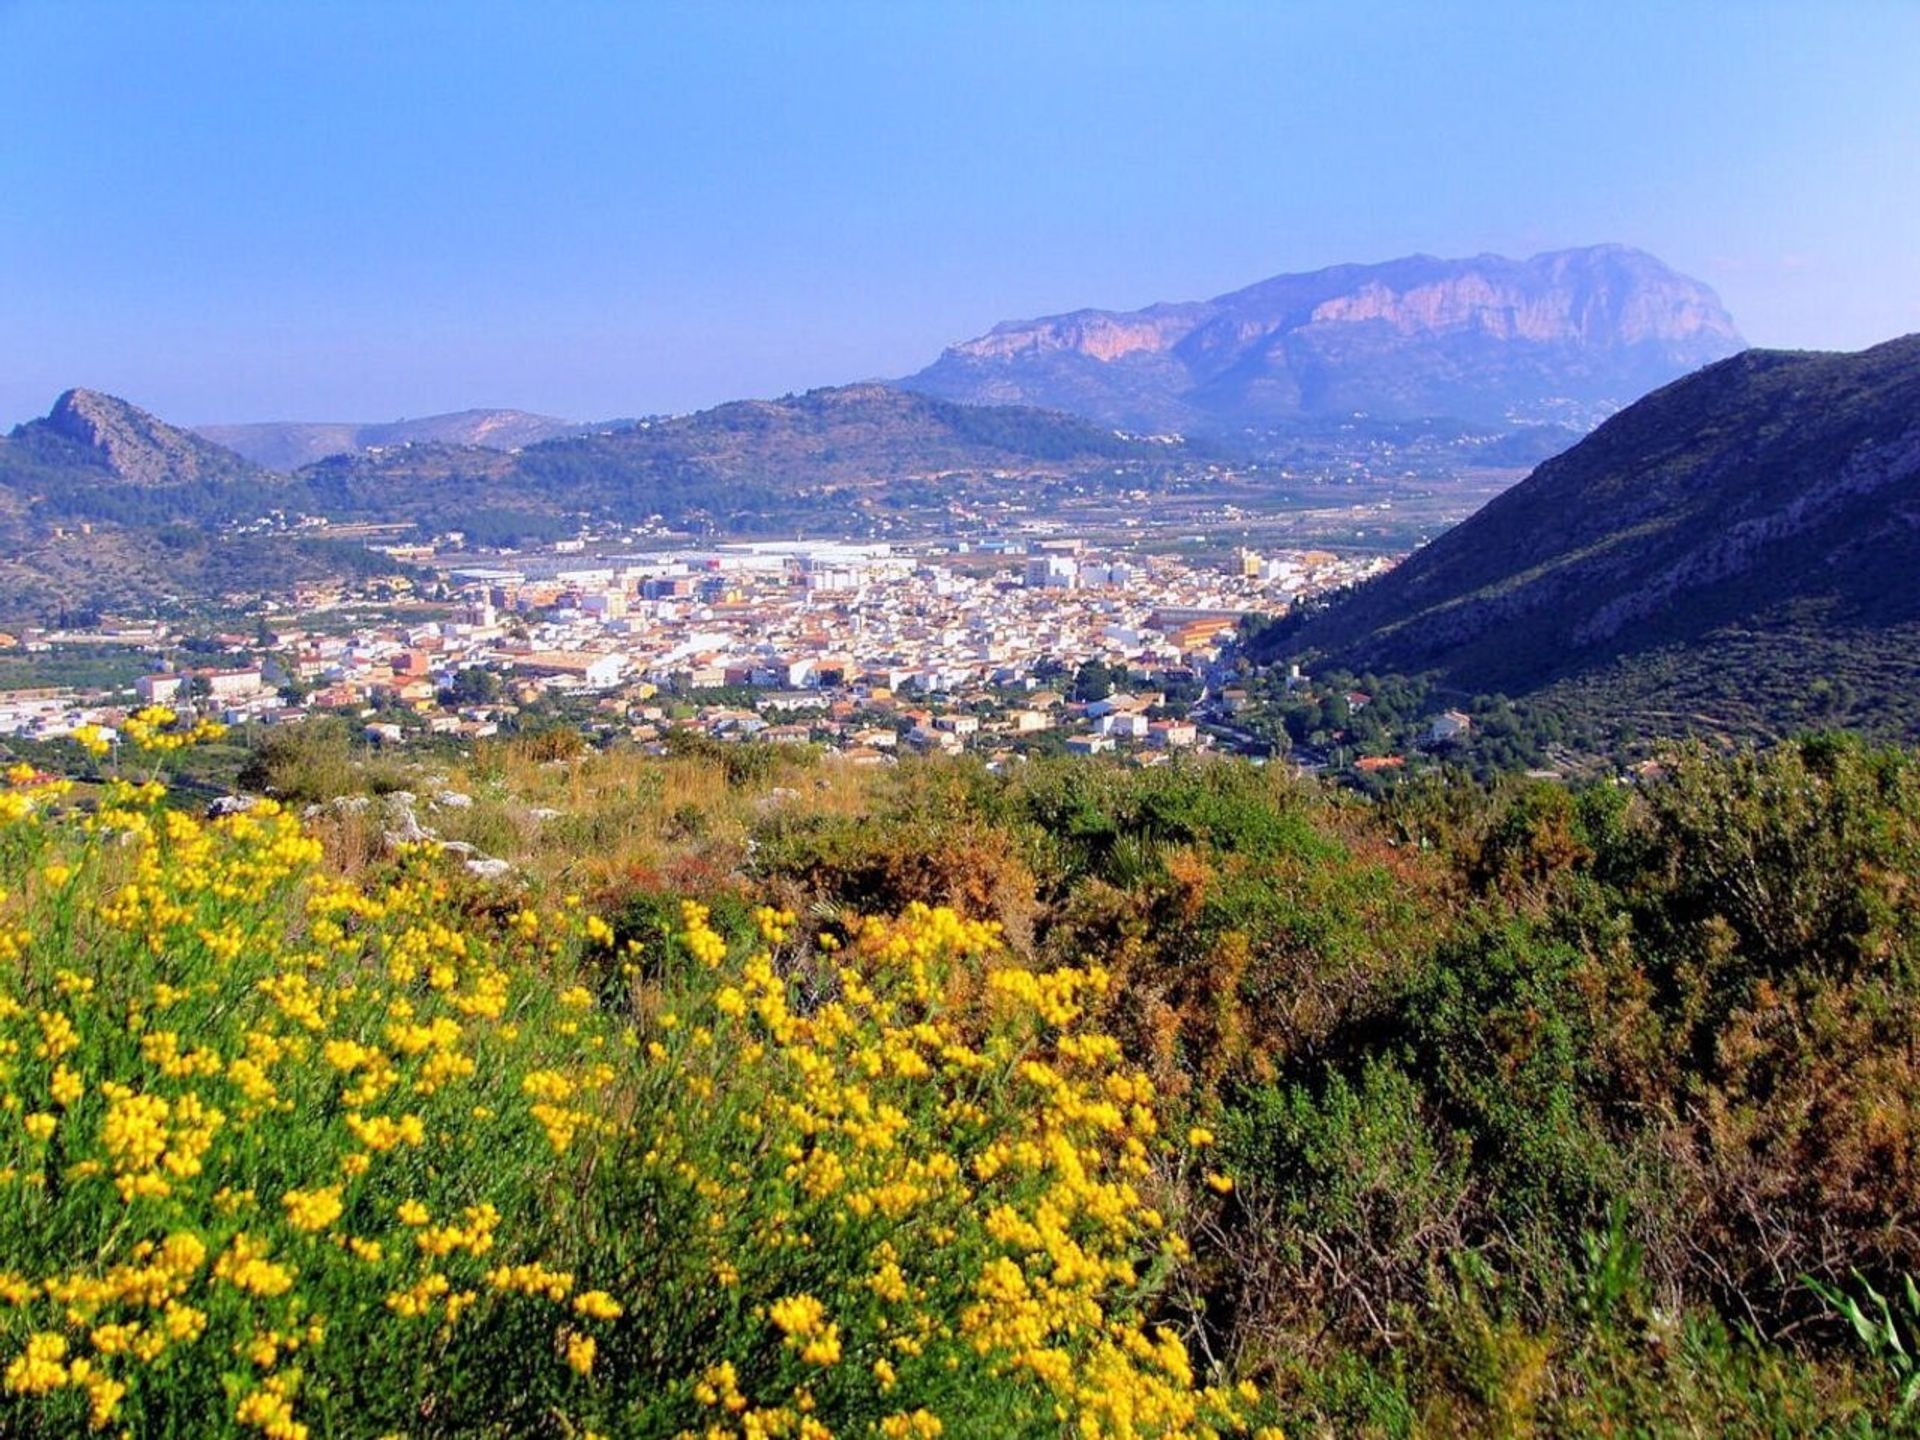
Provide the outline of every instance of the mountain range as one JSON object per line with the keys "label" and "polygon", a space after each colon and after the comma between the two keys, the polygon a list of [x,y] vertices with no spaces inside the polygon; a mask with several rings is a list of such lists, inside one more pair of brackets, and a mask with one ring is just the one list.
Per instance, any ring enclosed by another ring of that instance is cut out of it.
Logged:
{"label": "mountain range", "polygon": [[471,543],[509,543],[575,533],[582,519],[630,524],[651,521],[701,533],[744,534],[830,529],[873,535],[944,523],[955,505],[1042,502],[1052,489],[1138,488],[1190,460],[1195,447],[1134,440],[1077,417],[1024,408],[966,406],[875,384],[832,388],[539,441],[514,450],[421,439],[334,454],[286,473],[265,468],[200,434],[170,425],[124,400],[87,389],[65,392],[46,416],[15,427],[0,443],[0,614],[8,620],[95,606],[134,610],[274,587],[313,568],[273,557],[300,557],[352,571],[380,560],[345,542],[232,536],[229,529],[273,513],[417,524],[428,533],[463,530]]}
{"label": "mountain range", "polygon": [[1534,694],[1576,701],[1589,712],[1740,732],[1832,721],[1920,736],[1920,335],[1852,354],[1746,351],[1646,396],[1384,576],[1262,641],[1269,656],[1299,655],[1361,671],[1431,673],[1459,691]]}
{"label": "mountain range", "polygon": [[1093,309],[997,324],[987,334],[949,347],[932,365],[900,382],[906,388],[974,404],[1021,404],[1057,409],[1135,430],[1196,432],[1284,426],[1304,419],[1362,414],[1388,420],[1446,417],[1478,423],[1571,423],[1581,428],[1656,387],[1745,345],[1715,293],[1640,250],[1604,244],[1514,260],[1495,255],[1449,260],[1425,256],[1277,276],[1209,300],[1156,304],[1133,312]]}
{"label": "mountain range", "polygon": [[271,422],[194,426],[195,433],[265,468],[287,472],[337,454],[413,444],[458,445],[510,451],[546,440],[613,427],[622,421],[591,425],[513,409],[472,409],[456,412],[388,422]]}
{"label": "mountain range", "polygon": [[[1577,434],[1643,393],[1744,346],[1731,318],[1710,289],[1632,247],[1601,244],[1515,260],[1491,254],[1449,261],[1424,255],[1275,276],[1210,300],[1155,304],[1133,312],[1093,309],[997,324],[987,334],[950,346],[930,367],[895,383],[901,389],[963,403],[1052,409],[1131,431],[1201,433],[1279,430],[1296,433],[1327,421],[1450,422]],[[515,451],[550,440],[626,428],[636,421],[579,422],[512,409],[473,409],[391,422],[269,422],[197,426],[196,433],[267,469],[290,471],[333,456],[414,444]]]}
{"label": "mountain range", "polygon": [[715,533],[764,534],[827,526],[864,534],[883,517],[928,520],[966,498],[1030,500],[1049,484],[1072,476],[1103,483],[1184,462],[1190,448],[1147,444],[1075,417],[1027,408],[966,406],[875,384],[826,388],[780,399],[731,402],[705,411],[532,445],[511,456],[476,449],[426,446],[332,458],[295,474],[323,513],[402,514],[472,533],[480,520],[495,530],[505,514],[588,515],[631,523],[656,517],[673,526]]}
{"label": "mountain range", "polygon": [[567,426],[564,434],[509,447],[504,442],[520,412],[475,412],[389,426],[246,426],[255,440],[298,449],[296,428],[327,432],[325,438],[387,434],[382,444],[349,446],[291,470],[275,470],[210,438],[230,427],[183,430],[118,397],[80,388],[61,394],[47,416],[21,424],[0,441],[0,492],[70,517],[113,520],[116,498],[165,509],[229,495],[241,505],[296,506],[309,499],[337,519],[401,509],[431,519],[433,497],[417,489],[442,480],[515,492],[522,502],[551,505],[559,512],[647,515],[680,488],[713,492],[742,484],[795,493],[823,486],[872,491],[974,471],[1076,470],[1095,465],[1185,456],[1185,449],[1133,440],[1077,417],[1027,408],[968,406],[872,383],[827,388],[773,400],[736,401],[688,415],[591,427]]}

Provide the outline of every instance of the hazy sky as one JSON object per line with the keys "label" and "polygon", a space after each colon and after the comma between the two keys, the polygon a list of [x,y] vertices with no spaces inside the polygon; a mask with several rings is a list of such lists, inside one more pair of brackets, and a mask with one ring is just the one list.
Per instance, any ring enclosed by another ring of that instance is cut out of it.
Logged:
{"label": "hazy sky", "polygon": [[490,4],[0,1],[0,422],[39,413],[69,384],[108,388],[177,421],[386,418],[502,404],[585,418],[668,410],[912,370],[1000,318],[1211,295],[1277,272],[1409,254],[1519,253],[1608,240],[1640,245],[1715,286],[1754,343],[1852,348],[1920,327],[1920,3],[1621,3],[1046,3]]}

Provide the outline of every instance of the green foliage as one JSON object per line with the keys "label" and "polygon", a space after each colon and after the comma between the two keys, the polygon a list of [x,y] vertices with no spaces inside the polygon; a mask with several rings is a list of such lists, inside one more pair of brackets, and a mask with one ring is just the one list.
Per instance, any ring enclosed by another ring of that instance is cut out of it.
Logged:
{"label": "green foliage", "polygon": [[37,654],[17,653],[0,654],[0,691],[52,687],[130,689],[133,681],[152,667],[151,657],[130,647],[104,646],[62,647],[58,652]]}
{"label": "green foliage", "polygon": [[729,784],[738,787],[766,781],[775,776],[805,769],[817,760],[817,752],[810,746],[786,745],[775,746],[734,743],[714,740],[690,729],[678,726],[668,732],[665,743],[671,756],[716,762],[723,769]]}
{"label": "green foliage", "polygon": [[1905,1413],[1920,1396],[1920,1306],[1920,1290],[1911,1274],[1903,1275],[1899,1303],[1891,1302],[1856,1271],[1854,1277],[1860,1296],[1810,1279],[1806,1282],[1834,1313],[1848,1322],[1867,1354],[1890,1369],[1900,1387],[1900,1410]]}
{"label": "green foliage", "polygon": [[1246,1432],[1253,1396],[1205,1383],[1221,1372],[1153,1321],[1155,1300],[1179,1265],[1181,1216],[1143,1207],[1139,1184],[1188,1157],[1159,1124],[1151,1091],[1073,998],[1099,987],[1082,971],[1035,978],[984,926],[920,906],[847,937],[791,934],[792,914],[680,908],[670,932],[615,933],[575,897],[490,895],[418,848],[354,880],[332,873],[318,839],[272,805],[209,823],[159,811],[158,787],[116,786],[85,812],[67,807],[65,786],[30,773],[0,789],[0,875],[9,899],[0,1142],[0,1433],[42,1440],[107,1429],[163,1437],[683,1435],[1001,1437]]}
{"label": "green foliage", "polygon": [[258,731],[236,778],[239,788],[270,796],[292,806],[322,804],[341,796],[362,793],[380,794],[403,788],[397,763],[356,741],[347,722],[334,717],[317,717],[297,726],[269,727]]}
{"label": "green foliage", "polygon": [[1440,949],[1393,1001],[1406,1064],[1420,1079],[1442,1130],[1471,1144],[1474,1166],[1489,1195],[1482,1224],[1510,1238],[1538,1233],[1569,1246],[1600,1209],[1619,1163],[1593,1109],[1600,1092],[1591,1067],[1594,1023],[1579,985],[1581,958],[1571,947],[1542,937],[1523,921],[1459,938]]}
{"label": "green foliage", "polygon": [[[1376,803],[1261,767],[1193,758],[1154,768],[1040,759],[1004,773],[932,759],[857,774],[773,747],[677,738],[664,761],[641,761],[585,813],[542,825],[539,841],[601,876],[621,940],[639,939],[647,978],[676,973],[653,950],[676,920],[666,874],[699,873],[722,929],[747,925],[746,906],[763,899],[840,932],[921,899],[994,920],[1035,967],[1097,958],[1111,979],[1100,1022],[1192,1121],[1213,1128],[1232,1193],[1201,1229],[1193,1292],[1175,1307],[1214,1352],[1272,1378],[1293,1431],[1383,1434],[1899,1434],[1897,1366],[1840,1349],[1826,1311],[1849,1277],[1920,1272],[1910,1218],[1920,1207],[1920,761],[1827,736],[1755,753],[1673,752],[1633,783],[1475,782],[1454,769],[1413,777]],[[526,752],[512,763],[561,774]]]}
{"label": "green foliage", "polygon": [[1100,660],[1089,660],[1081,665],[1075,673],[1071,690],[1071,698],[1077,701],[1093,701],[1104,700],[1114,693],[1115,685],[1115,675],[1112,668]]}
{"label": "green foliage", "polygon": [[1898,442],[1920,397],[1920,342],[1909,336],[1853,355],[1749,351],[1648,395],[1395,569],[1293,625],[1262,635],[1260,655],[1433,676],[1454,691],[1504,691],[1615,730],[1616,738],[1687,733],[1777,739],[1797,729],[1842,723],[1887,738],[1920,738],[1920,588],[1920,533],[1886,517],[1910,512],[1920,492],[1920,466]]}

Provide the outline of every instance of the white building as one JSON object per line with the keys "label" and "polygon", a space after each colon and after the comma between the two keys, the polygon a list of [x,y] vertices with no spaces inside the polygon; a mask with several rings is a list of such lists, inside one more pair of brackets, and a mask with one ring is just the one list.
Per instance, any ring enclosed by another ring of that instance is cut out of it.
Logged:
{"label": "white building", "polygon": [[1024,568],[1023,582],[1027,588],[1071,589],[1076,587],[1079,566],[1072,557],[1058,554],[1042,554],[1029,557]]}
{"label": "white building", "polygon": [[246,698],[256,695],[264,688],[262,672],[256,668],[209,672],[204,676],[209,700],[220,702]]}
{"label": "white building", "polygon": [[1192,723],[1181,721],[1155,722],[1148,726],[1148,738],[1150,743],[1160,748],[1170,749],[1191,747],[1197,743],[1197,728]]}
{"label": "white building", "polygon": [[186,677],[176,673],[142,674],[135,682],[136,695],[145,704],[169,704],[181,698],[184,692]]}

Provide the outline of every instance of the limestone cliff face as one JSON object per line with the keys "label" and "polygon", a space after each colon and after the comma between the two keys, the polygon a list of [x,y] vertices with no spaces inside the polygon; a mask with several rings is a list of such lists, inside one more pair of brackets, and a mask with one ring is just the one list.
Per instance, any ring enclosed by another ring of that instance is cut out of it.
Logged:
{"label": "limestone cliff face", "polygon": [[1032,322],[1012,322],[997,326],[985,336],[953,346],[949,353],[984,361],[1006,360],[1065,351],[1108,363],[1128,355],[1165,353],[1186,336],[1206,314],[1203,306],[1158,306],[1128,315],[1089,310]]}
{"label": "limestone cliff face", "polygon": [[1235,426],[1362,411],[1389,419],[1447,415],[1476,420],[1566,419],[1570,412],[1596,418],[1675,377],[1742,348],[1743,342],[1713,291],[1638,250],[1602,245],[1515,261],[1490,254],[1458,261],[1425,257],[1279,277],[1203,302],[1158,305],[1130,313],[1093,310],[997,325],[987,335],[950,347],[935,364],[904,384],[957,400],[1025,403],[1074,410],[1109,423],[1136,426]]}

